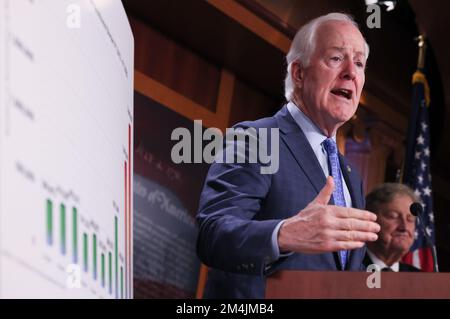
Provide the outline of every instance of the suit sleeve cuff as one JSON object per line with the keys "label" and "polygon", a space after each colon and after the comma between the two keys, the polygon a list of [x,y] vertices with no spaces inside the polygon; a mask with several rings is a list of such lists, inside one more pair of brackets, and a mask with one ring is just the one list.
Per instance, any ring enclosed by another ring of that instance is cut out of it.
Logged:
{"label": "suit sleeve cuff", "polygon": [[280,253],[280,251],[278,243],[278,234],[279,230],[284,222],[284,219],[277,224],[272,233],[271,242],[271,248],[270,253],[268,257],[267,264],[270,264],[274,262],[283,257],[286,257],[292,254],[292,252],[286,253]]}

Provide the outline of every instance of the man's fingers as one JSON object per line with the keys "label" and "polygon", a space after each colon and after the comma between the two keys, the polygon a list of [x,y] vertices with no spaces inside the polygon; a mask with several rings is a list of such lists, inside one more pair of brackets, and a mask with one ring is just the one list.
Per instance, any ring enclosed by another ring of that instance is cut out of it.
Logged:
{"label": "man's fingers", "polygon": [[380,227],[377,223],[370,221],[362,220],[354,218],[336,218],[335,221],[335,229],[338,230],[359,231],[376,233],[380,231]]}
{"label": "man's fingers", "polygon": [[326,181],[325,185],[321,190],[312,203],[326,205],[328,204],[333,193],[334,189],[334,184],[333,177],[329,176]]}
{"label": "man's fingers", "polygon": [[336,230],[338,231],[334,231],[333,236],[338,242],[344,241],[355,242],[353,241],[364,242],[370,242],[375,241],[379,238],[378,237],[375,233],[370,232],[356,231],[350,231]]}
{"label": "man's fingers", "polygon": [[351,250],[361,248],[365,245],[365,242],[359,241],[337,241],[333,246],[332,251],[349,250]]}
{"label": "man's fingers", "polygon": [[369,221],[376,221],[377,219],[377,215],[369,211],[354,208],[348,207],[344,207],[334,206],[334,208],[335,216],[339,218],[351,218]]}

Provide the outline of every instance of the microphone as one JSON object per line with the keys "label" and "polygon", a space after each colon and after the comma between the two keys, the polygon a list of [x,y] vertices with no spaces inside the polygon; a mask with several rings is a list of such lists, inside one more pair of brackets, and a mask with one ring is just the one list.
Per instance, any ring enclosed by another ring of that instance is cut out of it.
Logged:
{"label": "microphone", "polygon": [[426,230],[422,222],[423,208],[422,204],[417,202],[415,202],[410,205],[410,210],[411,214],[417,217],[417,223],[419,227],[422,231],[425,237],[427,243],[431,248],[432,252],[433,264],[433,270],[434,272],[438,272],[437,256],[436,251],[430,236],[429,235]]}
{"label": "microphone", "polygon": [[411,214],[417,217],[423,213],[423,206],[419,203],[417,202],[415,202],[410,205],[410,210]]}

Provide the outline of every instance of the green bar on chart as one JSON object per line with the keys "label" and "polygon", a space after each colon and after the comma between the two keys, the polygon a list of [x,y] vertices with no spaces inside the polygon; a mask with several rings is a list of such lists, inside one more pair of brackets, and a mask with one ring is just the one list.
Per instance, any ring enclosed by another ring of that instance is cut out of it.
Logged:
{"label": "green bar on chart", "polygon": [[52,245],[53,243],[53,204],[51,200],[49,199],[47,199],[46,204],[46,231],[47,243],[48,245]]}
{"label": "green bar on chart", "polygon": [[77,208],[73,207],[72,212],[72,252],[73,256],[72,256],[74,264],[78,263],[78,238],[77,234],[78,228],[78,219]]}
{"label": "green bar on chart", "polygon": [[103,252],[101,255],[101,283],[102,287],[105,287],[105,256]]}
{"label": "green bar on chart", "polygon": [[111,252],[108,252],[109,271],[109,293],[112,294],[112,256]]}
{"label": "green bar on chart", "polygon": [[95,281],[97,278],[97,238],[95,234],[93,234],[93,277]]}
{"label": "green bar on chart", "polygon": [[118,297],[118,220],[116,215],[114,219],[115,221],[115,263],[115,294],[116,300]]}
{"label": "green bar on chart", "polygon": [[84,271],[87,272],[88,270],[88,235],[85,233],[83,233],[83,259]]}
{"label": "green bar on chart", "polygon": [[121,294],[121,299],[123,299],[123,268],[121,265],[120,270],[120,278],[121,282],[120,286]]}
{"label": "green bar on chart", "polygon": [[66,254],[66,208],[64,204],[60,204],[60,244],[61,254],[64,255]]}

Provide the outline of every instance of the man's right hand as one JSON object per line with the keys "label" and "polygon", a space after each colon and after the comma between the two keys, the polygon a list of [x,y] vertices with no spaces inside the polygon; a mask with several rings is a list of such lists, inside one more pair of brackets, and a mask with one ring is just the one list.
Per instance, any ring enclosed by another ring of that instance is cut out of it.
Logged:
{"label": "man's right hand", "polygon": [[278,241],[280,252],[318,253],[331,252],[342,250],[350,250],[360,248],[368,241],[376,241],[378,237],[376,233],[380,231],[380,226],[375,222],[377,218],[375,214],[368,211],[353,208],[328,205],[334,189],[334,182],[332,176],[328,177],[325,185],[316,198],[301,211],[294,216],[285,220],[280,229],[278,235]]}

